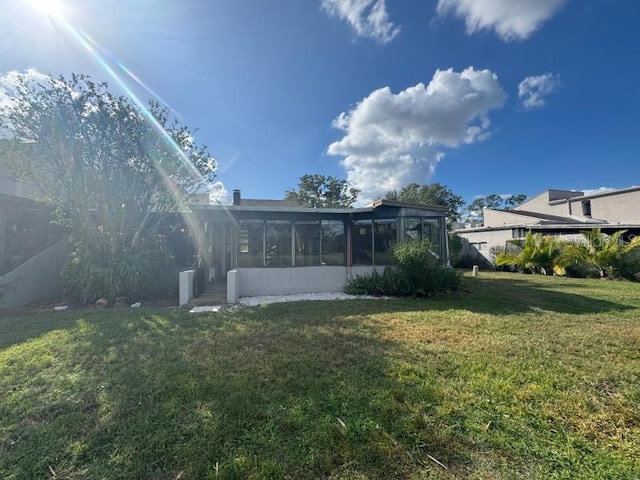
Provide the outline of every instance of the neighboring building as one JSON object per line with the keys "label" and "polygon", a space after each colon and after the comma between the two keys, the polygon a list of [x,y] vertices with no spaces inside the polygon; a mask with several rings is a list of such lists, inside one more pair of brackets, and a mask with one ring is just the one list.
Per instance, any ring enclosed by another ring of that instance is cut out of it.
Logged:
{"label": "neighboring building", "polygon": [[[192,206],[192,221],[195,220],[197,265],[206,272],[208,281],[226,280],[228,302],[233,303],[241,296],[249,296],[341,291],[352,276],[371,272],[375,268],[391,264],[391,248],[405,239],[429,239],[434,246],[434,254],[445,266],[448,262],[448,252],[446,222],[446,207],[418,205],[380,200],[365,208],[336,209],[330,208],[304,208],[286,201],[262,200],[242,200],[239,191],[235,191],[233,206],[201,205]],[[185,288],[190,289],[188,280]]]}
{"label": "neighboring building", "polygon": [[493,261],[491,250],[492,246],[504,248],[509,240],[523,238],[529,232],[561,236],[566,239],[578,238],[583,231],[598,227],[605,233],[612,233],[619,230],[627,230],[626,238],[640,234],[640,187],[629,188],[588,194],[577,191],[550,189],[527,200],[511,210],[483,209],[484,225],[480,227],[459,229],[454,232],[464,239],[463,254],[473,258],[488,267]]}
{"label": "neighboring building", "polygon": [[51,224],[51,207],[44,203],[37,201],[37,193],[34,187],[28,184],[15,181],[5,170],[0,170],[0,308],[10,308],[41,300],[48,299],[59,295],[64,286],[60,273],[66,262],[66,244],[61,240],[62,236],[59,230]]}

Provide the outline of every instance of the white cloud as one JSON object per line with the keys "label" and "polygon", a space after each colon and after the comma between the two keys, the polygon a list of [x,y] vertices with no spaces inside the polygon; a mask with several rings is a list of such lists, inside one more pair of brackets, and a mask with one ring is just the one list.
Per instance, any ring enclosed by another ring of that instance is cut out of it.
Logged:
{"label": "white cloud", "polygon": [[518,94],[524,108],[527,109],[541,108],[545,106],[546,102],[545,97],[555,92],[560,84],[559,76],[551,73],[547,73],[539,76],[533,76],[525,78],[518,86]]}
{"label": "white cloud", "polygon": [[442,16],[452,12],[458,17],[464,19],[468,35],[483,30],[494,30],[503,40],[508,41],[517,39],[524,40],[537,30],[559,10],[568,0],[438,0],[437,13]]}
{"label": "white cloud", "polygon": [[230,197],[228,191],[224,185],[221,181],[217,181],[214,183],[209,185],[209,204],[230,204]]}
{"label": "white cloud", "polygon": [[49,76],[41,73],[34,69],[29,69],[24,72],[10,71],[0,76],[0,108],[10,106],[15,93],[15,89],[18,87],[20,79],[25,79],[30,82],[46,84],[51,82],[53,80]]}
{"label": "white cloud", "polygon": [[394,25],[389,19],[386,7],[385,0],[321,0],[321,6],[329,15],[337,17],[348,22],[355,31],[358,36],[371,38],[383,44],[387,43],[394,39],[400,32],[400,28]]}
{"label": "white cloud", "polygon": [[343,156],[342,164],[347,171],[349,182],[362,191],[360,200],[367,202],[393,189],[399,189],[411,182],[424,183],[433,173],[438,163],[444,156],[443,147],[452,148],[482,140],[490,136],[488,111],[501,107],[507,97],[495,74],[488,70],[477,70],[470,67],[459,73],[452,70],[436,71],[430,83],[426,87],[422,82],[395,95],[388,87],[376,90],[360,102],[350,112],[340,114],[332,124],[345,132],[345,137],[329,146],[328,153],[332,155]]}
{"label": "white cloud", "polygon": [[594,189],[587,189],[581,190],[584,194],[586,196],[593,195],[595,194],[609,192],[614,191],[617,189],[609,187],[604,186]]}

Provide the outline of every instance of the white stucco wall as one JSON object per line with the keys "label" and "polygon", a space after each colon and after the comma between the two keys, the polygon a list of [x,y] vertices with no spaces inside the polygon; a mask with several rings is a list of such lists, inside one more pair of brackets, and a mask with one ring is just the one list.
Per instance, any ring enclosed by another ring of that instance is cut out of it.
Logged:
{"label": "white stucco wall", "polygon": [[[349,279],[357,275],[370,274],[375,267],[369,266],[355,266],[351,267],[337,266],[312,266],[308,267],[262,268],[240,268],[227,273],[227,301],[234,304],[239,297],[248,296],[281,295],[326,292],[338,292],[343,290]],[[377,269],[381,272],[385,268],[378,265]]]}
{"label": "white stucco wall", "polygon": [[574,195],[580,195],[581,192],[575,192],[560,190],[547,190],[515,207],[514,210],[522,211],[526,211],[544,214],[563,216],[566,216],[570,214],[568,205],[566,201],[558,202],[550,205],[550,202],[554,201]]}
{"label": "white stucco wall", "polygon": [[602,220],[612,224],[619,223],[625,224],[626,223],[640,223],[640,191],[627,192],[582,199],[579,198],[572,202],[572,211],[577,215],[582,216],[582,201],[589,200],[591,205],[591,218]]}
{"label": "white stucco wall", "polygon": [[493,227],[510,226],[526,224],[540,223],[540,218],[523,215],[489,209],[483,209],[484,223],[484,227]]}
{"label": "white stucco wall", "polygon": [[[491,247],[498,246],[504,248],[507,241],[513,238],[512,230],[509,227],[504,229],[472,232],[461,230],[456,231],[457,234],[467,242],[463,247],[463,253],[468,253],[472,255],[476,254],[480,254],[492,264],[493,260],[490,255],[490,251]],[[481,243],[486,241],[486,248],[479,250],[469,244],[476,243]]]}

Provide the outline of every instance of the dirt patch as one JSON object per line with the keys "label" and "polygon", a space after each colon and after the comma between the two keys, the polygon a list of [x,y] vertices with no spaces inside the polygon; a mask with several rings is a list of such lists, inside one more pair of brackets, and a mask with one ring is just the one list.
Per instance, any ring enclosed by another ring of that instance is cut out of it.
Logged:
{"label": "dirt patch", "polygon": [[[91,304],[82,304],[66,297],[62,297],[58,299],[33,303],[25,306],[4,310],[0,310],[0,317],[13,317],[49,314],[54,313],[54,308],[66,305],[75,311],[92,310],[96,309],[95,305]],[[158,296],[140,302],[142,307],[155,308],[164,308],[178,306],[178,295],[167,294],[167,295]],[[111,310],[128,309],[132,303],[138,300],[134,300],[130,302],[128,300],[125,306],[110,306],[106,308]]]}

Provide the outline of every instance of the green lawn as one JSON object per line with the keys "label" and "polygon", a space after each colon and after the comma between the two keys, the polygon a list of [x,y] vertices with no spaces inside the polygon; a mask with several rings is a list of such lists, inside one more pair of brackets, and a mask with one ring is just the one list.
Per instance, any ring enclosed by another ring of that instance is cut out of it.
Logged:
{"label": "green lawn", "polygon": [[455,298],[432,300],[302,302],[195,315],[179,310],[76,311],[0,319],[0,478],[7,479],[208,479],[282,478],[381,479],[518,479],[640,479],[640,284],[482,272],[479,278],[465,278],[465,293]]}

